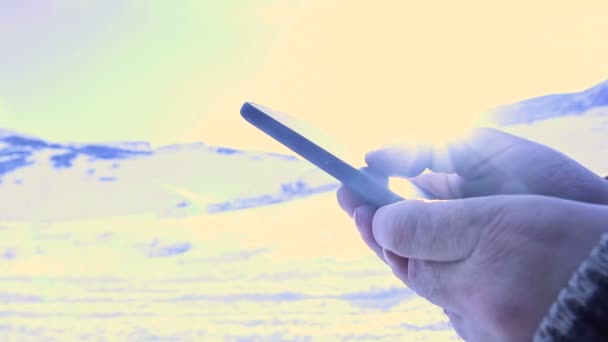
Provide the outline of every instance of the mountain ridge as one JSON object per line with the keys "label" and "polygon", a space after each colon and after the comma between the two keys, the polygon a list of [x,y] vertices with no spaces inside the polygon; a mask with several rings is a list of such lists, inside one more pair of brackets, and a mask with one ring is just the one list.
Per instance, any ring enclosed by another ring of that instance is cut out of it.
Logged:
{"label": "mountain ridge", "polygon": [[592,109],[601,107],[608,106],[608,79],[590,88],[578,92],[551,94],[532,98],[500,106],[490,110],[482,115],[500,126],[508,126],[517,124],[528,123],[564,116],[577,115],[581,115]]}
{"label": "mountain ridge", "polygon": [[237,154],[253,154],[270,156],[290,160],[296,160],[297,156],[268,152],[249,150],[240,150],[223,146],[212,146],[201,142],[173,145],[165,145],[154,148],[146,141],[135,141],[95,143],[62,143],[50,142],[31,135],[0,128],[0,176],[31,164],[28,158],[36,151],[44,149],[57,150],[58,154],[49,157],[56,168],[70,167],[73,161],[80,156],[84,156],[94,159],[115,160],[152,155],[160,151],[190,149],[198,149],[212,151],[218,154],[228,155]]}
{"label": "mountain ridge", "polygon": [[337,187],[337,182],[296,156],[250,150],[243,150],[197,143],[163,146],[153,149],[141,142],[119,142],[99,144],[51,142],[29,135],[3,129],[0,133],[0,200],[5,204],[0,210],[0,218],[7,220],[20,220],[33,217],[44,220],[113,215],[129,215],[151,211],[162,216],[188,216],[246,209],[280,203],[328,191]]}

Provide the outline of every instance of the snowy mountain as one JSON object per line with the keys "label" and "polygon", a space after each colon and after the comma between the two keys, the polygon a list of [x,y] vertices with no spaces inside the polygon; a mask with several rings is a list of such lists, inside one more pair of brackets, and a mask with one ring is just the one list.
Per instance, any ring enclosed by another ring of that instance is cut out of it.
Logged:
{"label": "snowy mountain", "polygon": [[292,156],[254,151],[244,151],[223,147],[209,146],[202,143],[170,146],[153,149],[146,143],[65,144],[45,141],[38,138],[2,129],[0,133],[0,199],[4,205],[0,210],[0,217],[8,220],[31,219],[51,220],[84,217],[146,213],[174,216],[221,212],[283,202],[336,188],[337,183],[307,163]]}
{"label": "snowy mountain", "polygon": [[530,123],[551,118],[572,115],[581,115],[592,109],[601,107],[608,106],[608,80],[607,80],[589,89],[574,93],[555,94],[538,97],[507,105],[501,106],[488,112],[487,114],[492,122],[498,123],[498,125],[503,126],[526,123]]}
{"label": "snowy mountain", "polygon": [[593,87],[576,93],[556,94],[534,98],[511,104],[498,107],[483,114],[485,119],[490,121],[500,128],[512,133],[544,144],[554,148],[568,155],[591,170],[602,175],[608,175],[608,159],[606,152],[608,148],[608,97],[608,80]]}

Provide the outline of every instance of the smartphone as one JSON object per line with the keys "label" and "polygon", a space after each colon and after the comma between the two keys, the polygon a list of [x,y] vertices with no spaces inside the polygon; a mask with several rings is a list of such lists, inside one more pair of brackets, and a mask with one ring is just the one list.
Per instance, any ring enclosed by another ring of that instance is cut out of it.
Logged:
{"label": "smartphone", "polygon": [[[256,127],[339,181],[362,198],[369,205],[379,207],[404,200],[404,198],[392,191],[387,187],[377,182],[360,170],[352,166],[304,136],[296,130],[302,125],[294,124],[294,119],[272,109],[250,102],[245,102],[240,111],[243,118]],[[428,194],[417,187],[414,192],[419,196],[416,197],[431,198]]]}

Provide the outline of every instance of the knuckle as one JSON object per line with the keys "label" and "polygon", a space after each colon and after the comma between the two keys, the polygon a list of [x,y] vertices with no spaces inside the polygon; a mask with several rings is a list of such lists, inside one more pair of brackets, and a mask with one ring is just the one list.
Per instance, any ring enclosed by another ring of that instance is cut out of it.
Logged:
{"label": "knuckle", "polygon": [[420,293],[422,289],[420,277],[420,265],[421,261],[416,259],[410,259],[409,261],[407,278],[410,285],[413,289],[415,291],[420,295],[423,295]]}
{"label": "knuckle", "polygon": [[410,263],[408,267],[408,279],[416,293],[434,304],[439,305],[444,301],[445,294],[442,286],[441,276],[439,272],[431,265],[431,262],[420,260],[410,260]]}

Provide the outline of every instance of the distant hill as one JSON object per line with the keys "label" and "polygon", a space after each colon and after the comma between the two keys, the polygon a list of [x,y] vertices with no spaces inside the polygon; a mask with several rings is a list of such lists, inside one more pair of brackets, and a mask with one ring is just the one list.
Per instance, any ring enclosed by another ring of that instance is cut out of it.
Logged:
{"label": "distant hill", "polygon": [[279,203],[335,189],[338,183],[304,161],[291,155],[242,150],[200,143],[165,146],[153,150],[146,142],[89,143],[59,143],[8,130],[0,130],[0,202],[0,219],[9,220],[32,219],[36,218],[44,220],[143,213],[174,216],[195,215],[245,209]]}
{"label": "distant hill", "polygon": [[516,124],[529,123],[541,120],[557,117],[573,115],[580,115],[594,108],[608,106],[608,80],[581,92],[548,95],[534,98],[498,107],[484,114],[493,122],[501,126],[507,126]]}

